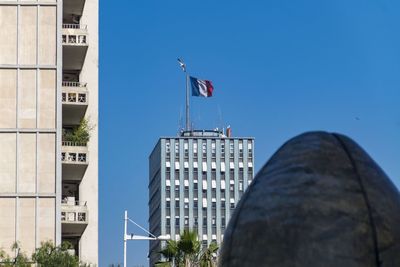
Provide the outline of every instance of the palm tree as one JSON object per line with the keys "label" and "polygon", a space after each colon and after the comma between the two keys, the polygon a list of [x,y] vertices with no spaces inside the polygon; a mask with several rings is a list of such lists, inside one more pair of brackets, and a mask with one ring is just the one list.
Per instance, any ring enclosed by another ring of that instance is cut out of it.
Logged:
{"label": "palm tree", "polygon": [[183,234],[181,234],[180,239],[178,242],[178,250],[182,253],[184,266],[186,267],[190,267],[192,263],[196,262],[196,260],[199,254],[201,245],[200,241],[198,240],[198,236],[196,232],[187,230],[184,230]]}
{"label": "palm tree", "polygon": [[196,232],[192,231],[185,230],[180,236],[179,241],[169,240],[166,245],[159,253],[163,255],[168,261],[162,262],[158,262],[154,265],[157,267],[167,267],[172,266],[185,267],[189,267],[193,266],[197,263],[198,257],[200,250],[201,244],[198,240],[198,236]]}
{"label": "palm tree", "polygon": [[216,242],[211,242],[207,249],[205,249],[200,257],[200,267],[214,267],[216,264],[216,254],[219,248]]}
{"label": "palm tree", "polygon": [[159,253],[164,256],[167,260],[166,262],[157,262],[155,265],[155,266],[160,267],[170,266],[174,266],[175,264],[180,262],[181,254],[178,248],[178,242],[174,240],[168,240],[166,245]]}

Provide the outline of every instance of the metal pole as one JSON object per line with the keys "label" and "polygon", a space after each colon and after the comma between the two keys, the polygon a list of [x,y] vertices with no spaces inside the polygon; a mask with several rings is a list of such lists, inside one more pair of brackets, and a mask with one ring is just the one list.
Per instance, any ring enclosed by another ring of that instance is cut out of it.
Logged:
{"label": "metal pole", "polygon": [[127,227],[128,217],[127,210],[125,210],[124,227],[124,267],[126,267],[126,263],[127,263],[126,259],[127,255],[126,256],[127,252],[127,238],[126,240],[127,232]]}
{"label": "metal pole", "polygon": [[185,69],[186,79],[186,131],[189,131],[190,129],[190,114],[189,97],[189,76]]}

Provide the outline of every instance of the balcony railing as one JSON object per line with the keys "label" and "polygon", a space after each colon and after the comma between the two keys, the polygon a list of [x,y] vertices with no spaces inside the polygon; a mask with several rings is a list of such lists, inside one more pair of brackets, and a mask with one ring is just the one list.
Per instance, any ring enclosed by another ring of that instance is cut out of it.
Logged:
{"label": "balcony railing", "polygon": [[82,147],[86,147],[87,145],[88,144],[84,142],[80,142],[66,141],[62,141],[62,146],[67,146],[78,147],[76,146]]}
{"label": "balcony railing", "polygon": [[88,103],[88,93],[86,87],[86,83],[76,82],[63,82],[62,85],[63,89],[62,96],[62,102],[65,104],[70,104],[87,105]]}
{"label": "balcony railing", "polygon": [[74,200],[74,197],[72,200],[68,198],[61,200],[61,202],[62,204],[68,206],[86,206],[87,202],[85,201]]}
{"label": "balcony railing", "polygon": [[87,25],[79,24],[63,24],[62,27],[64,29],[76,29],[87,30]]}
{"label": "balcony railing", "polygon": [[86,87],[86,83],[78,82],[63,81],[62,84],[63,87],[73,87],[84,88]]}
{"label": "balcony railing", "polygon": [[88,151],[87,144],[78,142],[63,141],[62,144],[62,150],[61,159],[62,163],[77,164],[88,164]]}
{"label": "balcony railing", "polygon": [[86,46],[88,44],[87,41],[87,27],[86,25],[78,24],[63,24],[62,29],[63,27],[62,39],[62,43],[68,45],[82,45]]}

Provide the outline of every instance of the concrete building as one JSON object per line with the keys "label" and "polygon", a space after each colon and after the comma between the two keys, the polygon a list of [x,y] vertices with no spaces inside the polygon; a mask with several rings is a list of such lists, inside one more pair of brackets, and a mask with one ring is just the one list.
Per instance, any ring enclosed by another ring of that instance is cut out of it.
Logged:
{"label": "concrete building", "polygon": [[[172,239],[177,240],[184,229],[188,229],[197,231],[204,248],[212,242],[220,243],[223,239],[223,233],[236,204],[252,180],[254,173],[254,138],[236,138],[228,137],[217,131],[189,131],[183,133],[178,137],[164,137],[160,138],[149,158],[149,231],[157,236],[166,235]],[[150,266],[161,259],[158,253],[166,241],[151,241],[149,250]]]}
{"label": "concrete building", "polygon": [[[9,253],[11,245],[16,241],[20,242],[21,250],[30,255],[43,241],[50,240],[58,244],[65,240],[71,241],[82,261],[98,264],[98,134],[97,130],[98,110],[98,0],[0,0],[0,150],[0,248]],[[63,132],[78,125],[85,116],[93,127],[90,142],[83,144],[63,141]]]}

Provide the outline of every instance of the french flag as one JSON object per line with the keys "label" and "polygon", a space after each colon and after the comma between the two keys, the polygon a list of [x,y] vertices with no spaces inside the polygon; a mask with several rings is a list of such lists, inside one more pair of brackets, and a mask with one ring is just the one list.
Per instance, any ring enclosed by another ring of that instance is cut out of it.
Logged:
{"label": "french flag", "polygon": [[192,96],[207,97],[211,97],[214,89],[212,84],[211,81],[205,80],[201,80],[190,76],[190,80],[192,91]]}

